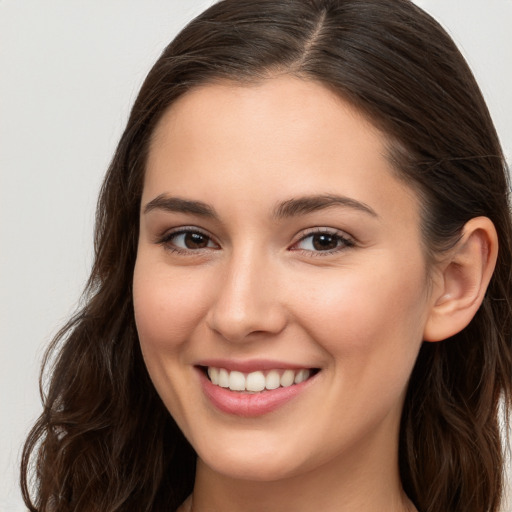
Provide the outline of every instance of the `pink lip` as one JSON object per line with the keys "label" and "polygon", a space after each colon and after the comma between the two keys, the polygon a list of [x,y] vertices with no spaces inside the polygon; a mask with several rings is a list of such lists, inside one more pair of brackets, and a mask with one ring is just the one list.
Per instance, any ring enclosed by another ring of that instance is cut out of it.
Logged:
{"label": "pink lip", "polygon": [[290,369],[297,370],[309,367],[298,364],[293,364],[281,361],[259,359],[243,361],[230,360],[226,359],[209,359],[207,360],[202,360],[197,363],[197,366],[221,368],[227,369],[229,371],[239,371],[245,373],[250,373],[256,371],[263,371],[275,369]]}
{"label": "pink lip", "polygon": [[[283,387],[272,390],[267,390],[257,393],[248,393],[232,391],[213,384],[200,369],[198,369],[201,385],[204,393],[211,403],[219,410],[225,413],[247,418],[255,417],[270,413],[274,411],[294,399],[308,388],[312,383],[317,375],[314,375],[304,382],[287,387]],[[216,367],[226,368],[221,365]]]}

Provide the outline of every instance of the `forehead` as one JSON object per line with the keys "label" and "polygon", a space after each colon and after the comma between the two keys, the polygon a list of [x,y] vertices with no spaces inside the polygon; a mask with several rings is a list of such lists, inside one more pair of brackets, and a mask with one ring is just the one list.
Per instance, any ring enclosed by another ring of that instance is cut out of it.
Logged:
{"label": "forehead", "polygon": [[365,116],[322,84],[289,76],[281,76],[249,85],[227,82],[204,85],[185,94],[166,111],[154,132],[148,158],[144,195],[148,199],[162,193],[187,196],[192,192],[196,195],[219,200],[236,200],[238,195],[283,200],[309,192],[321,194],[336,193],[355,197],[363,202],[390,202],[399,190],[416,204],[416,195],[398,179],[387,155],[388,142],[384,134],[371,124]]}
{"label": "forehead", "polygon": [[[226,130],[234,126],[237,132],[242,128],[259,130],[260,135],[265,132],[274,138],[280,128],[285,128],[290,135],[298,134],[300,129],[312,127],[312,119],[316,121],[316,128],[321,127],[328,128],[334,119],[339,123],[341,111],[348,125],[350,119],[353,125],[357,124],[365,131],[372,134],[376,144],[386,144],[386,137],[362,113],[327,87],[316,81],[288,75],[283,75],[247,83],[242,83],[223,80],[195,87],[177,99],[164,113],[153,134],[151,147],[165,139],[170,129],[180,130],[191,129],[195,132],[213,127],[217,131],[221,126]],[[319,132],[319,136],[325,137],[325,133]]]}

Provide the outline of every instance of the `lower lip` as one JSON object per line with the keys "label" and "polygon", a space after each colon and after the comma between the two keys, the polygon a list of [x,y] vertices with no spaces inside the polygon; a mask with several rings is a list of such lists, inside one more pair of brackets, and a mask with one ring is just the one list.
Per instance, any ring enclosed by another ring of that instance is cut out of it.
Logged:
{"label": "lower lip", "polygon": [[250,393],[238,392],[212,384],[202,371],[198,369],[200,375],[201,383],[204,393],[210,401],[216,408],[225,413],[242,417],[255,417],[270,413],[278,409],[288,403],[302,393],[310,386],[316,375],[299,384],[295,384],[287,387],[281,387],[274,390],[267,390],[256,393]]}

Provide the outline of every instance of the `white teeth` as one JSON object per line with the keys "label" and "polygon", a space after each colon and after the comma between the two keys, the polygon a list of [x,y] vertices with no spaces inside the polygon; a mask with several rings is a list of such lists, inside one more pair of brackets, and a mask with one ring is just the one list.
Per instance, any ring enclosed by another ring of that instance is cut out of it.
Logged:
{"label": "white teeth", "polygon": [[301,369],[295,376],[294,382],[296,383],[294,384],[298,384],[304,381],[308,378],[309,378],[310,373],[309,370],[303,369]]}
{"label": "white teeth", "polygon": [[229,388],[234,391],[242,391],[246,390],[246,379],[243,373],[235,371],[231,371],[229,375]]}
{"label": "white teeth", "polygon": [[228,388],[229,386],[229,373],[224,369],[219,369],[218,381],[218,385],[221,387]]}
{"label": "white teeth", "polygon": [[209,367],[208,370],[208,376],[209,376],[212,383],[216,385],[219,385],[219,371],[218,369],[213,367]]}
{"label": "white teeth", "polygon": [[228,388],[233,391],[237,391],[260,392],[266,389],[271,390],[281,387],[286,387],[303,382],[309,378],[311,374],[310,369],[290,370],[270,370],[266,375],[261,371],[257,371],[247,374],[237,371],[228,372],[227,370],[222,368],[208,367],[207,373],[212,383],[221,387]]}
{"label": "white teeth", "polygon": [[280,376],[278,371],[276,370],[271,370],[267,375],[265,381],[265,388],[269,390],[276,389],[280,386]]}
{"label": "white teeth", "polygon": [[257,371],[251,373],[247,375],[246,382],[246,391],[258,392],[263,390],[266,386],[266,380],[264,375],[261,371]]}
{"label": "white teeth", "polygon": [[293,370],[287,369],[289,370],[285,370],[280,379],[280,384],[282,387],[286,387],[291,386],[294,382],[295,377],[295,373]]}

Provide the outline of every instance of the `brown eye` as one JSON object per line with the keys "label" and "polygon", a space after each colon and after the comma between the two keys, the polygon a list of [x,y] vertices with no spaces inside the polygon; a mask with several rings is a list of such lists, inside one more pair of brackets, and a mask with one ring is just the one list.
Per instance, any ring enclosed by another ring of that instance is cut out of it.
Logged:
{"label": "brown eye", "polygon": [[200,249],[208,247],[209,238],[201,233],[194,233],[190,232],[183,235],[183,242],[186,248],[191,249]]}
{"label": "brown eye", "polygon": [[313,248],[318,251],[332,250],[338,247],[339,241],[339,237],[329,234],[323,233],[321,234],[313,235],[311,238],[311,243]]}
{"label": "brown eye", "polygon": [[344,236],[339,232],[320,231],[312,233],[305,236],[294,245],[293,249],[298,250],[307,251],[313,254],[316,253],[333,253],[354,246],[353,240]]}
{"label": "brown eye", "polygon": [[218,249],[219,247],[209,236],[199,231],[180,231],[171,233],[166,236],[159,242],[171,250],[180,251],[192,251],[206,249]]}

